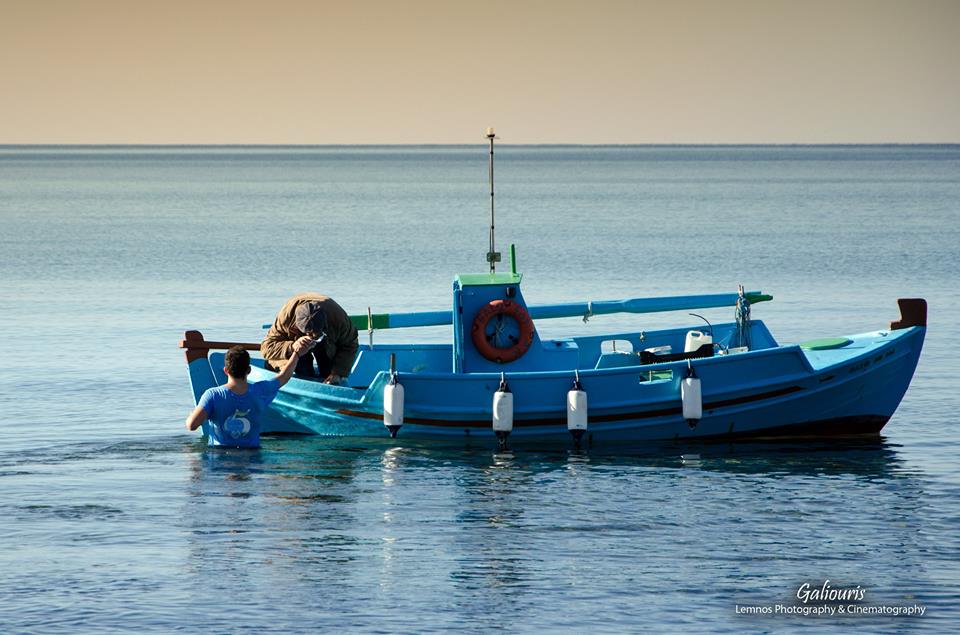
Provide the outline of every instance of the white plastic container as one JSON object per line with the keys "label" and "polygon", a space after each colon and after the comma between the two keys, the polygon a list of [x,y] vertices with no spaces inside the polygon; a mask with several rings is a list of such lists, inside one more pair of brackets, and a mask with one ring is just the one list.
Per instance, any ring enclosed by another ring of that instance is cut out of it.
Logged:
{"label": "white plastic container", "polygon": [[567,394],[567,426],[569,431],[583,431],[587,430],[588,424],[588,407],[587,394],[584,390],[572,389]]}
{"label": "white plastic container", "polygon": [[499,390],[494,393],[493,400],[492,427],[494,432],[501,433],[511,433],[513,426],[513,393]]}
{"label": "white plastic container", "polygon": [[681,393],[683,417],[688,421],[698,421],[702,416],[701,380],[697,377],[685,377],[681,383]]}
{"label": "white plastic container", "polygon": [[404,397],[404,389],[402,385],[393,381],[385,386],[383,395],[384,409],[384,425],[393,432],[403,425]]}
{"label": "white plastic container", "polygon": [[705,344],[713,344],[712,335],[701,331],[693,330],[687,332],[685,341],[684,352],[687,353],[695,351]]}

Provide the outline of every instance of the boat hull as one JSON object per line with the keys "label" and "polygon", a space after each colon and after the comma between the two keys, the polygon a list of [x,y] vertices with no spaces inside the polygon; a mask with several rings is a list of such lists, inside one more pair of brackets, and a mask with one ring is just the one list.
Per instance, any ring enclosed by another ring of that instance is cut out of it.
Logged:
{"label": "boat hull", "polygon": [[[710,439],[770,438],[878,434],[897,408],[914,374],[925,334],[925,327],[850,336],[853,344],[841,351],[812,352],[793,346],[694,361],[704,386],[703,417],[692,427],[682,416],[679,383],[685,374],[686,363],[580,372],[590,402],[588,440],[594,443]],[[264,426],[264,432],[317,434],[331,436],[386,437],[382,419],[382,388],[388,376],[384,371],[363,391],[294,379],[280,393]],[[470,375],[399,375],[407,391],[405,421],[399,437],[452,439],[466,437],[495,438],[490,425],[490,402],[500,376],[490,373]],[[517,403],[512,442],[569,441],[570,435],[566,428],[565,396],[572,383],[572,371],[507,375]],[[671,374],[668,379],[641,382],[638,377],[656,372]],[[269,373],[255,367],[253,380],[269,377]]]}

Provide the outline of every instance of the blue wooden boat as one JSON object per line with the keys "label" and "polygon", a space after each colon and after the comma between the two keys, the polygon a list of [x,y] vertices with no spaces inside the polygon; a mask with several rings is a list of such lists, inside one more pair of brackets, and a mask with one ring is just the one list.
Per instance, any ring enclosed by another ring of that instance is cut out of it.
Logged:
{"label": "blue wooden boat", "polygon": [[[587,302],[527,307],[512,245],[509,272],[495,272],[501,256],[494,249],[493,130],[489,128],[491,207],[489,273],[457,276],[453,283],[452,310],[351,316],[358,328],[370,332],[369,344],[361,346],[347,383],[336,386],[296,377],[285,385],[271,407],[262,432],[374,437],[390,434],[423,438],[497,437],[540,442],[585,437],[594,442],[625,442],[725,438],[878,434],[898,406],[916,369],[925,334],[927,308],[924,299],[899,299],[901,319],[882,330],[816,340],[797,345],[780,346],[762,321],[751,319],[750,306],[772,298],[758,291],[708,295]],[[716,325],[552,339],[542,339],[535,322],[560,317],[689,310],[733,306],[735,321]],[[183,340],[195,400],[208,388],[224,382],[222,350],[234,343],[206,341],[199,331],[187,331]],[[450,344],[373,345],[373,330],[450,325]],[[260,360],[254,360],[253,382],[273,377]],[[258,342],[244,345],[259,352]]]}
{"label": "blue wooden boat", "polygon": [[[350,316],[362,330],[449,324],[452,328],[451,344],[362,345],[346,385],[335,386],[295,377],[280,392],[264,425],[264,433],[296,433],[338,436],[384,437],[389,433],[384,424],[385,392],[393,380],[404,388],[401,436],[422,438],[495,437],[492,422],[495,395],[504,379],[514,401],[511,440],[569,440],[567,401],[575,381],[587,397],[586,433],[591,441],[625,442],[686,439],[877,434],[898,407],[916,368],[926,329],[926,302],[921,299],[899,299],[901,319],[885,329],[782,347],[761,320],[750,318],[749,306],[771,298],[758,292],[655,298],[528,307],[523,298],[519,273],[458,275],[453,284],[453,310],[403,314]],[[670,329],[542,339],[535,322],[556,317],[624,312],[640,313],[726,306],[735,307],[736,319],[729,323]],[[233,343],[206,341],[198,331],[188,331],[180,345],[185,348],[194,396],[224,381],[222,350]],[[700,416],[692,420],[684,410],[683,384],[693,374],[700,383]],[[251,381],[273,377],[255,358]],[[690,351],[690,334],[709,337],[710,343]],[[258,351],[257,342],[243,346]]]}

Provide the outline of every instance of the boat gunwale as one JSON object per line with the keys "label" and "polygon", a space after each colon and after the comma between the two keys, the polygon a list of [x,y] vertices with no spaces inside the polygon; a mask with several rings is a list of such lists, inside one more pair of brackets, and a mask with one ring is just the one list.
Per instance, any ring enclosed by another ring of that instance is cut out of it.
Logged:
{"label": "boat gunwale", "polygon": [[[528,381],[558,379],[567,379],[576,371],[581,378],[590,379],[667,370],[674,371],[688,367],[688,362],[696,366],[713,366],[741,360],[747,357],[754,360],[777,355],[796,355],[807,370],[807,375],[787,374],[778,376],[774,383],[786,383],[790,381],[801,381],[806,377],[813,376],[874,353],[898,341],[916,329],[926,329],[920,325],[894,331],[879,330],[848,336],[855,342],[863,342],[863,338],[887,333],[887,340],[860,347],[845,347],[846,351],[857,353],[840,357],[833,363],[820,367],[815,367],[800,344],[791,344],[728,355],[717,356],[644,365],[585,369],[570,369],[521,372],[511,373],[503,370],[503,374],[511,381]],[[390,375],[390,370],[380,370],[366,387],[340,386],[331,386],[315,380],[294,377],[280,392],[297,396],[349,403],[362,403],[367,401],[366,397],[382,385]],[[480,382],[499,381],[502,373],[494,372],[460,373],[419,373],[399,372],[398,377],[406,381],[427,382]],[[256,370],[268,376],[276,376],[272,372],[258,366]],[[678,377],[675,371],[673,379],[655,380],[649,383],[656,384],[665,381],[676,381]]]}

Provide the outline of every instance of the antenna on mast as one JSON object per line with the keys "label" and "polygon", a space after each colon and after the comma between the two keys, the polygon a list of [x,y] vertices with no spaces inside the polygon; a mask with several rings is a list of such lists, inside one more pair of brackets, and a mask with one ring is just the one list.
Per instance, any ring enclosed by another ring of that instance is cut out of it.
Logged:
{"label": "antenna on mast", "polygon": [[486,258],[490,266],[490,273],[495,274],[495,263],[501,261],[501,254],[495,251],[495,240],[494,187],[494,140],[497,138],[493,127],[487,127],[485,135],[490,144],[489,159],[490,206],[490,217],[491,215],[489,234],[489,249]]}

